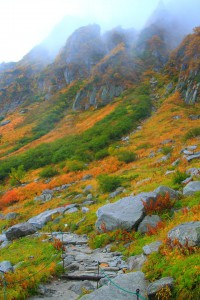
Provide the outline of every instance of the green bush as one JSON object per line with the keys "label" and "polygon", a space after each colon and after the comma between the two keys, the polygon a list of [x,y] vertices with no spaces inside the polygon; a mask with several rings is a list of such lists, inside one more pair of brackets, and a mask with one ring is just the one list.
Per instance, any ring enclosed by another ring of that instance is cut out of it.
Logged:
{"label": "green bush", "polygon": [[99,186],[101,190],[101,191],[106,193],[107,192],[112,192],[121,185],[122,181],[122,179],[120,177],[116,176],[101,175],[99,176],[98,177]]}
{"label": "green bush", "polygon": [[129,163],[135,161],[137,158],[137,154],[131,151],[121,151],[121,152],[117,154],[118,160],[121,161],[126,162],[124,163]]}
{"label": "green bush", "polygon": [[166,155],[170,154],[172,152],[173,148],[169,146],[164,146],[161,151],[162,151],[163,154]]}
{"label": "green bush", "polygon": [[41,178],[49,178],[54,176],[58,174],[59,173],[57,169],[56,169],[51,166],[48,166],[46,167],[41,171],[39,175],[40,175]]}
{"label": "green bush", "polygon": [[200,127],[195,127],[197,128],[194,128],[190,130],[185,134],[184,139],[186,142],[189,138],[190,139],[200,136]]}
{"label": "green bush", "polygon": [[70,160],[72,161],[68,160],[66,164],[68,171],[73,172],[86,169],[86,164],[84,162],[76,160]]}
{"label": "green bush", "polygon": [[184,172],[177,171],[174,175],[173,179],[173,183],[176,184],[181,184],[183,180],[184,181],[187,177],[188,179],[188,175]]}
{"label": "green bush", "polygon": [[108,151],[109,150],[105,148],[103,149],[98,151],[95,155],[95,159],[97,160],[102,159],[108,156],[109,155]]}

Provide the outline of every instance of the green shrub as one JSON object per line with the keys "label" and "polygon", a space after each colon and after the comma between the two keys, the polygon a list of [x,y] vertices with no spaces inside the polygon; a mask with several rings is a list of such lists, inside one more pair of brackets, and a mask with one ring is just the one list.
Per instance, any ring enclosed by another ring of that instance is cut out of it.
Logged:
{"label": "green shrub", "polygon": [[166,155],[170,154],[172,152],[173,148],[169,146],[164,146],[161,151],[162,151],[163,154]]}
{"label": "green shrub", "polygon": [[97,160],[102,159],[108,156],[109,155],[108,150],[109,149],[104,148],[106,149],[99,150],[95,155],[95,159]]}
{"label": "green shrub", "polygon": [[187,177],[188,179],[188,175],[184,172],[177,171],[174,175],[173,178],[173,183],[176,184],[181,184],[183,180],[184,181]]}
{"label": "green shrub", "polygon": [[121,161],[126,162],[124,163],[129,163],[135,161],[137,158],[137,154],[131,151],[121,151],[121,152],[117,154],[118,160]]}
{"label": "green shrub", "polygon": [[86,164],[84,162],[76,160],[70,160],[72,161],[68,160],[66,164],[68,171],[73,172],[86,169]]}
{"label": "green shrub", "polygon": [[98,177],[99,186],[101,190],[101,191],[106,193],[107,192],[112,192],[121,185],[122,181],[122,179],[120,177],[116,176],[101,175],[99,176]]}
{"label": "green shrub", "polygon": [[184,139],[186,142],[189,138],[190,139],[200,136],[200,127],[195,127],[197,128],[194,128],[190,130],[185,134]]}
{"label": "green shrub", "polygon": [[58,174],[59,173],[57,169],[56,169],[51,166],[48,166],[46,167],[41,171],[39,175],[40,175],[41,178],[49,178],[54,176]]}

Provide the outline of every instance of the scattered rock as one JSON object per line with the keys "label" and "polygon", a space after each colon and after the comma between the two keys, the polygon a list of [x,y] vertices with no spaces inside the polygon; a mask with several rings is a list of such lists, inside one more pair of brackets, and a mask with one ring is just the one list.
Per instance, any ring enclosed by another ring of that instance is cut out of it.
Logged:
{"label": "scattered rock", "polygon": [[177,166],[180,162],[180,158],[176,159],[172,164],[172,166]]}
{"label": "scattered rock", "polygon": [[53,197],[53,190],[44,190],[41,195],[34,198],[35,201],[40,201],[45,202],[50,201]]}
{"label": "scattered rock", "polygon": [[197,149],[197,145],[190,145],[192,146],[187,146],[186,150],[187,149],[189,151],[193,151]]}
{"label": "scattered rock", "polygon": [[196,120],[200,119],[200,115],[196,115],[192,114],[193,115],[189,115],[189,119],[192,120]]}
{"label": "scattered rock", "polygon": [[165,145],[170,143],[174,143],[174,140],[170,139],[167,139],[163,141],[159,144]]}
{"label": "scattered rock", "polygon": [[93,188],[93,186],[92,185],[88,185],[84,188],[84,192],[88,192],[92,190]]}
{"label": "scattered rock", "polygon": [[76,207],[74,207],[69,209],[64,213],[67,214],[74,213],[78,211],[78,208]]}
{"label": "scattered rock", "polygon": [[154,242],[150,244],[143,247],[143,251],[145,255],[149,255],[154,252],[158,252],[159,248],[162,243],[161,241],[158,241]]}
{"label": "scattered rock", "polygon": [[199,176],[200,174],[200,168],[191,168],[187,170],[186,173],[187,174],[193,176]]}
{"label": "scattered rock", "polygon": [[122,187],[118,187],[115,191],[109,194],[109,198],[113,198],[117,196],[118,195],[123,192],[124,188]]}
{"label": "scattered rock", "polygon": [[88,180],[93,178],[93,175],[89,174],[85,174],[87,175],[83,176],[82,180]]}
{"label": "scattered rock", "polygon": [[188,155],[192,155],[195,154],[191,151],[187,150],[183,150],[183,154]]}
{"label": "scattered rock", "polygon": [[[140,296],[145,297],[146,290],[147,286],[147,282],[145,281],[145,277],[143,273],[138,271],[133,273],[125,274],[120,275],[113,279],[114,283],[120,286],[120,287],[132,292],[135,293],[138,288],[140,291]],[[84,300],[103,300],[107,299],[124,300],[131,300],[133,299],[133,295],[125,292],[116,288],[116,286],[109,284],[110,285],[105,285],[91,293],[91,294],[83,296],[81,299]]]}
{"label": "scattered rock", "polygon": [[92,194],[88,194],[86,198],[89,202],[90,201],[93,199],[93,195]]}
{"label": "scattered rock", "polygon": [[140,224],[138,228],[138,231],[142,233],[147,233],[149,230],[149,228],[155,228],[160,221],[161,223],[161,221],[160,217],[156,215],[151,215],[153,216],[146,216]]}
{"label": "scattered rock", "polygon": [[159,292],[162,288],[167,287],[169,287],[171,289],[173,286],[174,279],[170,277],[164,277],[159,280],[155,281],[148,286],[147,291],[148,296],[150,300],[154,300],[158,298],[155,298],[157,292]]}
{"label": "scattered rock", "polygon": [[81,295],[83,292],[83,290],[92,291],[96,290],[95,289],[94,285],[89,281],[87,280],[81,282],[77,282],[73,284],[69,287],[69,291],[70,290],[74,292],[79,295]]}
{"label": "scattered rock", "polygon": [[151,151],[149,155],[149,158],[151,158],[155,157],[155,152],[153,151]]}
{"label": "scattered rock", "polygon": [[172,229],[168,234],[168,238],[172,240],[177,240],[184,246],[188,241],[189,246],[199,246],[200,244],[200,221],[195,221],[197,222],[190,222],[181,224]]}
{"label": "scattered rock", "polygon": [[142,269],[143,265],[147,260],[147,257],[145,255],[141,254],[142,255],[138,255],[129,257],[127,261],[129,270],[131,270],[138,271]]}
{"label": "scattered rock", "polygon": [[170,171],[168,171],[170,170],[166,171],[165,176],[171,175],[172,174],[176,172],[174,170]]}
{"label": "scattered rock", "polygon": [[94,201],[91,201],[87,200],[89,201],[85,201],[84,200],[83,205],[90,205],[94,204]]}
{"label": "scattered rock", "polygon": [[175,120],[178,120],[182,118],[180,115],[178,115],[171,117]]}
{"label": "scattered rock", "polygon": [[81,211],[84,213],[85,213],[89,212],[89,208],[85,207],[82,207]]}
{"label": "scattered rock", "polygon": [[11,212],[9,213],[5,216],[6,221],[7,220],[12,220],[16,219],[19,215],[19,214],[15,212]]}
{"label": "scattered rock", "polygon": [[37,230],[35,226],[27,222],[23,223],[20,223],[9,228],[7,230],[5,233],[6,237],[9,241],[25,236],[30,235],[36,232]]}
{"label": "scattered rock", "polygon": [[106,230],[111,231],[116,229],[121,228],[128,230],[138,227],[136,226],[141,222],[144,217],[144,207],[142,201],[148,202],[152,199],[155,201],[156,197],[155,193],[142,193],[134,197],[129,196],[122,199],[112,204],[108,204],[100,208],[97,212],[98,219],[96,225],[97,230],[102,231],[102,224]]}
{"label": "scattered rock", "polygon": [[194,179],[191,177],[189,177],[187,178],[181,182],[181,184],[186,185]]}
{"label": "scattered rock", "polygon": [[200,152],[198,152],[192,155],[186,156],[185,157],[188,162],[189,162],[195,159],[196,159],[200,158]]}
{"label": "scattered rock", "polygon": [[172,199],[178,199],[180,197],[180,193],[166,186],[159,186],[158,188],[154,190],[154,194],[155,193],[157,197],[160,196],[166,196],[164,195],[169,194],[171,200]]}
{"label": "scattered rock", "polygon": [[170,158],[171,154],[170,153],[168,154],[163,156],[159,159],[156,161],[160,163],[161,162],[165,162]]}
{"label": "scattered rock", "polygon": [[13,267],[11,263],[9,262],[11,261],[4,261],[0,262],[0,272],[6,273],[7,272],[13,272]]}
{"label": "scattered rock", "polygon": [[200,181],[191,181],[193,182],[189,182],[183,189],[183,194],[184,196],[188,196],[192,195],[197,192],[200,191]]}
{"label": "scattered rock", "polygon": [[10,123],[12,121],[8,120],[4,120],[6,121],[2,121],[0,124],[0,126],[4,126]]}

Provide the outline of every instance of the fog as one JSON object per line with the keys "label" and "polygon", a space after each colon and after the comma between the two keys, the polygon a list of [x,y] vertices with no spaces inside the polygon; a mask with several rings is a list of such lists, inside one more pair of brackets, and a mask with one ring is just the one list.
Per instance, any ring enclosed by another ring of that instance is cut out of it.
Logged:
{"label": "fog", "polygon": [[[138,31],[151,23],[156,22],[160,19],[168,19],[168,22],[172,22],[176,18],[179,28],[183,35],[191,31],[194,26],[200,25],[200,19],[198,15],[200,10],[200,0],[165,0],[160,2],[159,0],[64,0],[0,0],[0,38],[1,42],[0,53],[0,62],[17,61],[19,60],[36,45],[41,43],[53,52],[56,52],[65,42],[68,36],[77,28],[81,26],[93,23],[98,23],[104,31],[120,25],[125,28],[134,28]],[[163,10],[163,15],[157,12]],[[162,9],[155,11],[158,6]]]}

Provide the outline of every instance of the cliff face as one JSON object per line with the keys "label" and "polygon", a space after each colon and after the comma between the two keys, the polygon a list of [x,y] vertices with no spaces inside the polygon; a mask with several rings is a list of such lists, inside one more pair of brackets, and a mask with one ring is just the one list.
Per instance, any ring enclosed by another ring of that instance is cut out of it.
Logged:
{"label": "cliff face", "polygon": [[95,24],[82,27],[76,30],[67,40],[64,46],[55,59],[48,55],[47,49],[42,44],[36,47],[31,51],[18,63],[0,64],[0,114],[3,115],[21,105],[24,104],[28,105],[35,101],[42,101],[56,98],[55,94],[79,82],[81,83],[81,89],[77,92],[72,105],[74,110],[81,109],[87,109],[91,106],[97,107],[108,104],[114,97],[118,96],[126,89],[139,81],[145,71],[152,70],[159,73],[165,70],[170,77],[174,87],[176,85],[176,90],[180,90],[185,99],[185,103],[192,104],[199,100],[200,77],[199,73],[200,59],[200,32],[199,27],[195,29],[193,34],[188,35],[176,50],[171,51],[176,33],[168,27],[167,19],[162,21],[158,18],[138,34],[132,29],[124,29],[120,27],[115,28],[101,35],[100,26]]}
{"label": "cliff face", "polygon": [[173,80],[174,77],[177,82],[176,86],[176,90],[179,90],[183,96],[187,104],[193,104],[200,100],[200,26],[194,29],[193,34],[188,35],[182,42],[178,48],[172,53],[168,64],[167,69]]}

